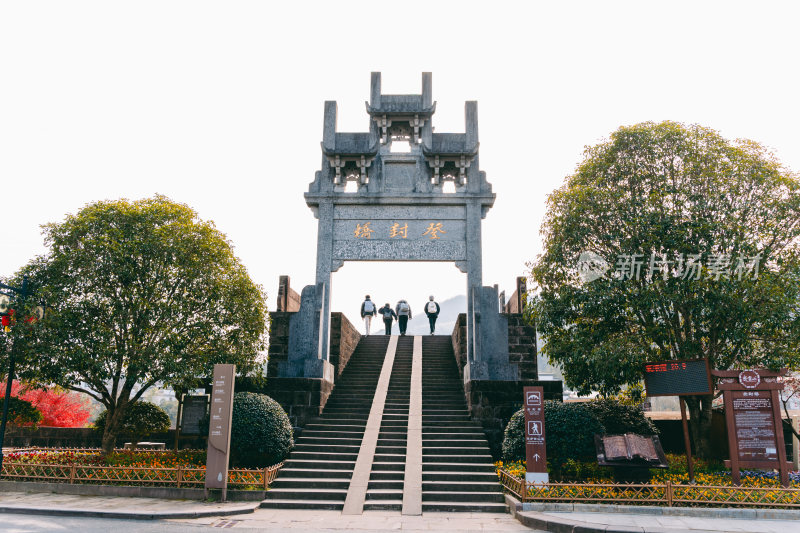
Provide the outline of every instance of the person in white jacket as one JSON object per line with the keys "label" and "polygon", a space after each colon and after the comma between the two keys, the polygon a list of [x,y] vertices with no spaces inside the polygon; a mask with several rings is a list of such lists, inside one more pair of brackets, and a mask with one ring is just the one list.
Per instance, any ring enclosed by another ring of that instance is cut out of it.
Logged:
{"label": "person in white jacket", "polygon": [[425,312],[429,320],[430,330],[430,335],[433,335],[435,331],[435,324],[438,317],[440,311],[440,307],[438,303],[434,301],[434,296],[431,295],[428,301],[425,306]]}
{"label": "person in white jacket", "polygon": [[370,335],[370,331],[371,321],[372,317],[376,315],[377,309],[374,303],[370,300],[370,295],[365,295],[365,301],[361,304],[361,309],[360,313],[363,320],[364,318],[366,335]]}

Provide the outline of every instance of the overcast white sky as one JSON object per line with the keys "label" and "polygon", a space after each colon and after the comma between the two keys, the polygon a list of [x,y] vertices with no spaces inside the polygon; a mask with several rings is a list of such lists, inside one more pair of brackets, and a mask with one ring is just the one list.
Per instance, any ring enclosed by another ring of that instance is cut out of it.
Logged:
{"label": "overcast white sky", "polygon": [[[800,171],[798,59],[800,50],[797,2],[443,2],[333,2],[73,1],[6,1],[0,4],[0,197],[4,219],[0,236],[0,274],[9,275],[44,249],[39,227],[96,200],[147,197],[159,192],[189,205],[227,234],[252,277],[269,291],[269,309],[274,309],[279,274],[289,274],[296,289],[314,282],[316,222],[302,197],[320,164],[324,100],[339,100],[339,131],[367,131],[370,71],[382,71],[384,93],[419,93],[421,71],[433,71],[434,122],[437,132],[464,132],[463,101],[478,100],[482,166],[498,197],[483,226],[484,284],[513,290],[513,280],[541,250],[539,231],[547,196],[579,164],[584,146],[600,141],[621,125],[668,119],[712,127],[728,138],[747,137],[771,147],[786,166]],[[452,264],[348,263],[333,277],[334,310],[346,311],[354,321],[365,291],[381,303],[406,297],[418,311],[431,292],[440,300],[465,292],[465,279]]]}

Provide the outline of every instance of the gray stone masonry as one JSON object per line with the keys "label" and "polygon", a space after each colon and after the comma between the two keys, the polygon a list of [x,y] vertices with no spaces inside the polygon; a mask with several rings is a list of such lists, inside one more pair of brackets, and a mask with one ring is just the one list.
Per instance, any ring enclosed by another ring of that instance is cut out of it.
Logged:
{"label": "gray stone masonry", "polygon": [[[331,275],[347,261],[449,261],[467,274],[468,300],[465,379],[518,379],[519,365],[509,362],[505,320],[499,313],[496,290],[482,285],[481,223],[496,199],[484,172],[480,171],[477,102],[465,102],[465,133],[434,133],[432,121],[436,106],[432,99],[432,76],[423,72],[421,93],[409,95],[383,94],[380,73],[372,73],[370,95],[366,108],[369,122],[367,132],[337,132],[337,103],[329,100],[324,107],[321,167],[304,197],[318,220],[316,283],[303,289],[298,316],[291,318],[288,357],[279,364],[278,376],[333,380],[328,363],[332,359],[330,315]],[[291,300],[287,280],[285,293],[279,292],[284,311]]]}

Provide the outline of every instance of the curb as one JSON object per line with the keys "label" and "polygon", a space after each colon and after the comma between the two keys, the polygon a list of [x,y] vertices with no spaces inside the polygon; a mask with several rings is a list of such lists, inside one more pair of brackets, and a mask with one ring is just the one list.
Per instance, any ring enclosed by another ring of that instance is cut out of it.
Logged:
{"label": "curb", "polygon": [[[658,516],[713,517],[725,519],[747,519],[751,520],[768,519],[799,519],[800,511],[763,509],[715,509],[693,508],[666,508],[651,506],[576,504],[534,504],[536,509],[524,510],[523,504],[513,497],[507,494],[505,496],[511,515],[521,523],[531,528],[556,533],[703,533],[708,530],[672,528],[657,526],[630,526],[599,524],[557,517],[544,512],[592,512],[613,514],[618,513]],[[712,533],[722,533],[719,529]]]}
{"label": "curb", "polygon": [[186,519],[249,514],[254,512],[257,506],[244,508],[192,511],[140,513],[133,512],[94,510],[66,509],[58,509],[17,506],[0,506],[0,514],[15,514],[61,516],[73,516],[97,518],[127,519],[140,520]]}

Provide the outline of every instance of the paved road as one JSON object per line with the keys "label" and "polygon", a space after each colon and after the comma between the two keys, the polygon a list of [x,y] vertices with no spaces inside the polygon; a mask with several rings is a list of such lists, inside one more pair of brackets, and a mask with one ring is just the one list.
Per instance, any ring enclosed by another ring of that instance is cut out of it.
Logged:
{"label": "paved road", "polygon": [[268,531],[272,533],[340,533],[348,532],[365,533],[390,531],[415,532],[445,531],[470,533],[535,531],[521,524],[509,515],[496,514],[446,513],[427,513],[421,517],[402,516],[397,512],[366,512],[361,516],[344,516],[337,511],[305,511],[300,514],[296,511],[260,509],[250,514],[219,518],[213,517],[194,519],[152,520],[133,520],[69,517],[34,516],[18,514],[0,514],[0,530],[4,533],[58,533],[62,532],[99,533],[130,532],[157,533],[190,533],[217,532],[223,529],[245,532]]}

